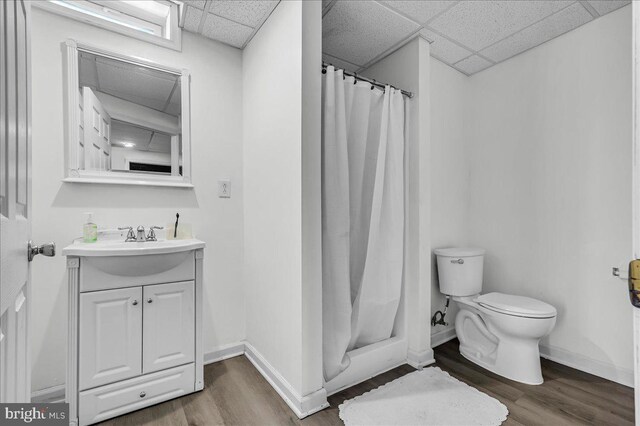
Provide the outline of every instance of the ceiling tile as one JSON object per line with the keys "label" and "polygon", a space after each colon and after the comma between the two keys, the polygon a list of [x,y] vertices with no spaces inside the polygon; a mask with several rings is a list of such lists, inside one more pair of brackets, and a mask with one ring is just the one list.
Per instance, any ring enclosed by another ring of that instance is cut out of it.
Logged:
{"label": "ceiling tile", "polygon": [[254,28],[260,24],[264,19],[275,7],[279,2],[276,0],[214,0],[211,4],[209,11],[210,12],[228,19]]}
{"label": "ceiling tile", "polygon": [[336,1],[334,0],[322,0],[322,7],[323,15],[329,7]]}
{"label": "ceiling tile", "polygon": [[473,52],[466,49],[426,28],[419,32],[431,42],[430,47],[430,51],[431,55],[450,65],[458,61],[471,55]]}
{"label": "ceiling tile", "polygon": [[169,154],[171,151],[171,136],[163,133],[158,132],[154,132],[150,142],[147,147],[147,150],[154,152],[160,152]]}
{"label": "ceiling tile", "polygon": [[254,30],[250,27],[242,25],[216,15],[209,13],[205,21],[204,26],[202,31],[202,35],[231,45],[236,47],[241,48],[251,35]]}
{"label": "ceiling tile", "polygon": [[186,8],[184,25],[184,29],[193,32],[197,33],[199,29],[199,25],[203,14],[203,11],[193,7],[187,6]]}
{"label": "ceiling tile", "polygon": [[545,42],[580,26],[592,20],[591,14],[579,3],[575,3],[567,8],[483,50],[480,53],[492,60],[499,62]]}
{"label": "ceiling tile", "polygon": [[466,74],[470,75],[490,67],[492,63],[477,55],[473,55],[454,64],[454,67],[459,70]]}
{"label": "ceiling tile", "polygon": [[345,70],[351,72],[356,72],[360,67],[358,66],[326,54],[323,54],[323,61],[336,67],[336,68]]}
{"label": "ceiling tile", "polygon": [[475,50],[480,50],[556,12],[573,3],[573,1],[547,0],[512,0],[508,1],[462,1],[432,21],[429,26],[452,39]]}
{"label": "ceiling tile", "polygon": [[112,120],[111,129],[111,143],[115,145],[121,145],[124,143],[133,143],[136,149],[146,149],[152,138],[152,131],[132,124],[117,120]]}
{"label": "ceiling tile", "polygon": [[199,9],[202,10],[204,9],[206,2],[205,0],[182,0],[185,4],[185,5],[194,7]]}
{"label": "ceiling tile", "polygon": [[392,1],[386,0],[388,1],[382,1],[382,3],[404,14],[404,15],[421,24],[425,23],[437,15],[453,5],[457,1],[446,1],[434,0],[432,1],[412,0],[407,1],[403,0]]}
{"label": "ceiling tile", "polygon": [[103,57],[96,57],[96,66],[99,90],[103,92],[131,102],[161,111],[169,98],[176,81],[175,75],[153,69],[142,67]]}
{"label": "ceiling tile", "polygon": [[323,18],[323,50],[331,55],[362,66],[419,29],[419,25],[394,12],[378,3],[371,1],[338,1]]}
{"label": "ceiling tile", "polygon": [[600,15],[604,15],[630,3],[630,0],[623,1],[613,0],[589,0],[588,2]]}

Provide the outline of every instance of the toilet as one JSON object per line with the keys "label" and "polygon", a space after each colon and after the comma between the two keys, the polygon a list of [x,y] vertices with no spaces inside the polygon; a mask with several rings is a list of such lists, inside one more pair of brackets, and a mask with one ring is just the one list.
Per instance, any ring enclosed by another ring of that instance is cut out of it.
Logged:
{"label": "toilet", "polygon": [[434,250],[437,259],[440,293],[450,296],[460,309],[455,320],[456,333],[460,343],[459,350],[464,357],[484,368],[509,379],[527,384],[536,385],[543,383],[539,353],[539,340],[550,332],[555,325],[557,312],[554,307],[546,303],[532,298],[495,292],[482,294],[484,250],[477,248],[444,248]]}

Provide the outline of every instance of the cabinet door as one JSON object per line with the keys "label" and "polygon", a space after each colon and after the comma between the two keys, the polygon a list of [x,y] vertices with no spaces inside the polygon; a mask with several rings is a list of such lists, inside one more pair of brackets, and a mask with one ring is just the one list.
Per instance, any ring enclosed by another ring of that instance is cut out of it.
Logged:
{"label": "cabinet door", "polygon": [[141,287],[129,288],[81,293],[80,298],[79,353],[79,380],[80,390],[87,389],[136,376],[141,374],[142,350],[142,312],[143,308]]}
{"label": "cabinet door", "polygon": [[143,287],[144,296],[143,347],[143,373],[153,372],[194,361],[195,345],[195,314],[194,281],[152,285]]}

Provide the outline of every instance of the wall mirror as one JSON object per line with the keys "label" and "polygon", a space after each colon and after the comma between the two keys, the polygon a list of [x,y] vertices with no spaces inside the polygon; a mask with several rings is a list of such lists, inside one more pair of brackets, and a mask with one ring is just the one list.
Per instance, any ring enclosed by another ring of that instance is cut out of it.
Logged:
{"label": "wall mirror", "polygon": [[67,172],[64,181],[69,182],[178,186],[191,186],[190,149],[189,73],[185,70],[180,70],[107,51],[68,40],[66,44],[66,108]]}

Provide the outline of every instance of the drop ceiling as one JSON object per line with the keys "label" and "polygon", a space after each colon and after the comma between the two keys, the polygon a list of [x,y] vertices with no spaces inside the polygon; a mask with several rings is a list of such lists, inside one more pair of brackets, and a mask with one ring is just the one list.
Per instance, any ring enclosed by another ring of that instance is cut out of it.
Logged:
{"label": "drop ceiling", "polygon": [[472,75],[567,32],[630,3],[630,0],[578,1],[546,0],[522,0],[500,1],[478,0],[456,1],[373,1],[325,0],[323,11],[323,52],[325,61],[351,71],[360,71],[387,55],[417,35],[421,35],[431,42],[431,55],[467,75]]}
{"label": "drop ceiling", "polygon": [[[461,1],[419,0],[410,1],[400,0],[379,1],[367,0],[323,0],[323,56],[325,61],[350,71],[360,71],[392,52],[416,36],[422,36],[431,42],[431,55],[467,75],[472,75],[552,39],[628,4],[631,0],[465,0]],[[278,4],[278,0],[186,0],[183,15],[183,28],[242,49],[246,45]]]}
{"label": "drop ceiling", "polygon": [[140,105],[175,116],[179,116],[181,109],[181,95],[180,82],[178,76],[149,68],[142,67],[132,64],[82,51],[79,58],[79,87],[87,86],[97,92],[104,93]]}
{"label": "drop ceiling", "polygon": [[243,49],[267,18],[279,2],[279,0],[183,0],[184,6],[182,18],[182,25],[185,30]]}
{"label": "drop ceiling", "polygon": [[129,147],[139,151],[148,151],[171,154],[171,136],[167,134],[135,125],[127,122],[116,120],[112,120],[111,134],[112,146]]}

